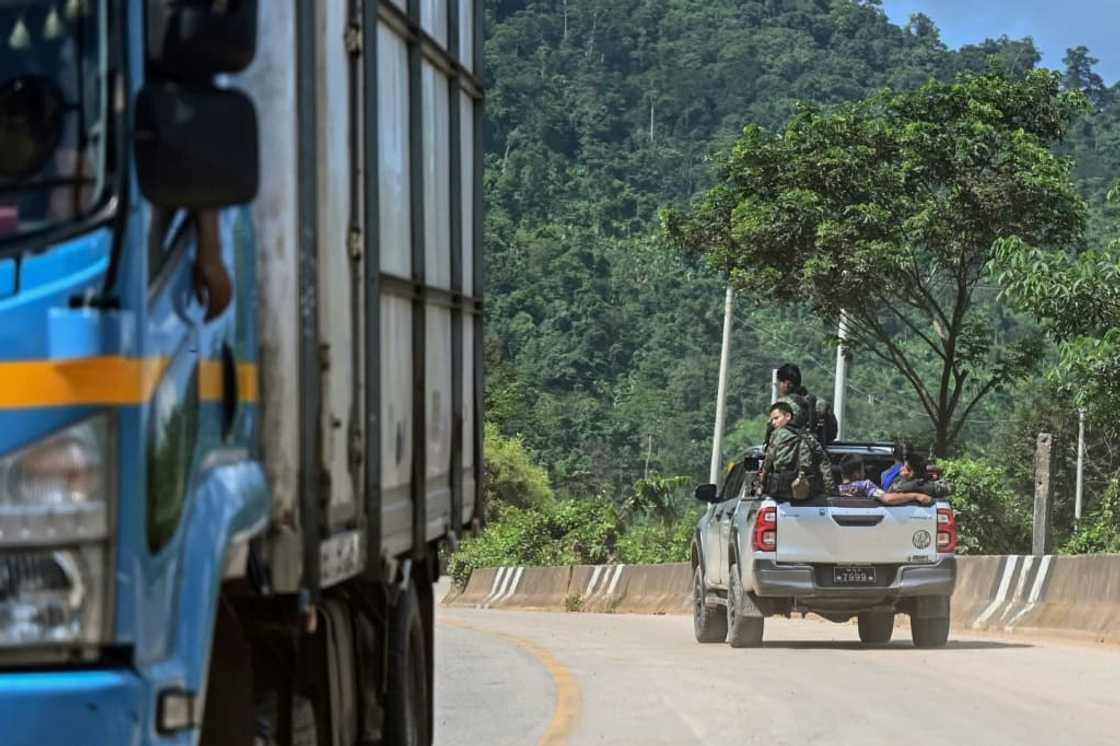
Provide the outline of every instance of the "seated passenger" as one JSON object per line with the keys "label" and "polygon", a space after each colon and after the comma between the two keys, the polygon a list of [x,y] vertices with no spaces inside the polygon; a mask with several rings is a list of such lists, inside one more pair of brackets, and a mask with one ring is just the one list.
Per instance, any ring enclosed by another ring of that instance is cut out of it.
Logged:
{"label": "seated passenger", "polygon": [[926,477],[926,459],[919,453],[912,451],[906,453],[897,479],[893,482],[888,490],[888,494],[900,494],[917,493],[925,495],[933,499],[943,499],[949,497],[953,492],[951,483],[945,480],[931,480]]}
{"label": "seated passenger", "polygon": [[907,454],[913,452],[913,446],[907,441],[896,441],[893,448],[892,454],[894,461],[894,465],[890,468],[882,473],[881,478],[881,483],[884,489],[889,489],[894,481],[898,476],[901,470],[903,462]]}
{"label": "seated passenger", "polygon": [[904,492],[899,490],[885,491],[871,480],[865,478],[863,460],[858,455],[848,455],[841,463],[842,483],[839,487],[839,495],[851,497],[867,497],[875,499],[884,504],[895,505],[916,502],[922,505],[929,505],[933,499],[930,495],[919,491],[910,491]]}
{"label": "seated passenger", "polygon": [[768,419],[773,431],[767,446],[762,469],[759,475],[759,484],[765,493],[776,499],[803,499],[810,496],[836,493],[829,457],[814,437],[791,425],[794,414],[789,402],[777,401],[770,407]]}

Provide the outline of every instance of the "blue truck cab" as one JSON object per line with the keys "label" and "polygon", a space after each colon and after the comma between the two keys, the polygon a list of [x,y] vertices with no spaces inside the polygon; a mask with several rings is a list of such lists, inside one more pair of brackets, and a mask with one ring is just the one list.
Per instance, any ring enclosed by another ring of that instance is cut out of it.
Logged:
{"label": "blue truck cab", "polygon": [[438,546],[478,525],[481,458],[481,106],[481,4],[471,0],[260,3],[252,0],[25,0],[0,3],[0,745],[428,743],[432,734],[432,583],[439,577]]}

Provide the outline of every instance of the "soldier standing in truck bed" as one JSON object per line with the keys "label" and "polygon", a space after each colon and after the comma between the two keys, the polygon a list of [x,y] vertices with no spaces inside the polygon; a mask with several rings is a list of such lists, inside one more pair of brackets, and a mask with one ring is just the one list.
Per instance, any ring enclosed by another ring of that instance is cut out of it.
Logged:
{"label": "soldier standing in truck bed", "polygon": [[[793,426],[814,436],[821,445],[826,445],[836,439],[837,423],[828,400],[814,396],[801,384],[801,372],[797,365],[785,362],[777,371],[779,402],[788,403],[793,413]],[[772,429],[768,425],[767,443]]]}
{"label": "soldier standing in truck bed", "polygon": [[793,425],[793,411],[788,402],[778,401],[771,406],[768,416],[772,429],[759,478],[759,485],[763,492],[777,499],[790,499],[796,496],[795,482],[802,480],[808,483],[807,494],[801,497],[837,494],[828,455],[814,437]]}

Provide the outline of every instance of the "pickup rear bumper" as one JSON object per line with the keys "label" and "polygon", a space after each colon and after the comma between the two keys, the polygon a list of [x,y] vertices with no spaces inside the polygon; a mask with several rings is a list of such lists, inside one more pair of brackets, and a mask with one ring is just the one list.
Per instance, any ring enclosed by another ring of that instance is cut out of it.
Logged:
{"label": "pickup rear bumper", "polygon": [[894,577],[884,577],[882,584],[863,586],[833,586],[821,582],[821,567],[805,564],[780,564],[768,559],[756,559],[753,568],[755,594],[761,597],[811,599],[889,600],[922,596],[950,596],[954,590],[956,578],[956,557],[945,557],[934,563],[923,565],[880,566],[880,572],[890,572]]}

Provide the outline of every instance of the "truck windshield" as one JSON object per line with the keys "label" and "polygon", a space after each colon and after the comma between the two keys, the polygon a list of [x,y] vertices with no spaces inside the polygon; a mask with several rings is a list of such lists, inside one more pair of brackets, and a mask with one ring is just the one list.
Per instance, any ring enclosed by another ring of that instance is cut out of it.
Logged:
{"label": "truck windshield", "polygon": [[107,143],[108,51],[107,0],[0,0],[0,249],[29,234],[56,228],[86,216],[104,200],[107,181]]}

